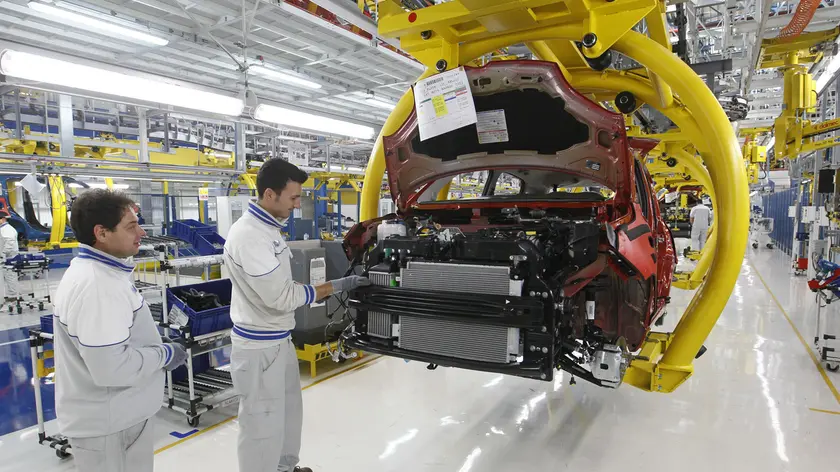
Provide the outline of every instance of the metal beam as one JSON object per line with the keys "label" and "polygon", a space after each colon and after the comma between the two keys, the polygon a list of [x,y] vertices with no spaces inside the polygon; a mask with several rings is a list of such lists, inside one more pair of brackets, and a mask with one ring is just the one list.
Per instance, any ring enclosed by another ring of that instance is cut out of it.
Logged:
{"label": "metal beam", "polygon": [[695,71],[699,75],[704,75],[718,73],[728,72],[732,70],[732,59],[723,59],[725,60],[720,60],[690,64],[691,69]]}
{"label": "metal beam", "polygon": [[399,40],[390,38],[380,38],[378,34],[378,28],[375,23],[350,2],[331,0],[319,0],[317,4],[341,18],[351,23],[375,37],[399,49]]}
{"label": "metal beam", "polygon": [[61,94],[59,97],[59,118],[60,122],[59,131],[60,147],[61,157],[70,158],[74,157],[74,133],[73,118],[72,99],[69,95]]}
{"label": "metal beam", "polygon": [[758,29],[755,36],[749,63],[745,70],[746,79],[744,83],[743,94],[747,94],[751,87],[752,76],[758,67],[764,34],[767,22],[769,18],[770,10],[773,0],[756,0],[756,14],[761,18],[758,25]]}
{"label": "metal beam", "polygon": [[[840,19],[840,4],[833,6],[827,6],[817,10],[809,24],[809,30],[820,29],[815,27],[822,23],[837,23]],[[761,22],[754,19],[749,20],[735,21],[732,25],[736,34],[749,33],[760,31]],[[792,15],[782,15],[769,18],[765,21],[764,31],[782,28],[790,22]]]}
{"label": "metal beam", "polygon": [[146,109],[139,107],[137,109],[139,134],[138,138],[140,145],[138,156],[139,162],[146,164],[150,162],[150,159],[148,147],[148,123],[146,117]]}
{"label": "metal beam", "polygon": [[244,172],[247,170],[246,165],[246,141],[245,126],[241,123],[237,122],[235,125],[235,169],[240,172]]}

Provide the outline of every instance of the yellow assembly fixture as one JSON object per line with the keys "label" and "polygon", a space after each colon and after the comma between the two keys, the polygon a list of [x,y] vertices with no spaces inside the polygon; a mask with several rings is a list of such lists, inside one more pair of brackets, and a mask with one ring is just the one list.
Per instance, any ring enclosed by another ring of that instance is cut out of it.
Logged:
{"label": "yellow assembly fixture", "polygon": [[[675,123],[701,155],[709,175],[708,191],[715,189],[717,233],[728,235],[709,248],[708,272],[673,333],[650,333],[642,347],[642,356],[632,360],[623,381],[647,391],[672,392],[693,373],[693,361],[724,308],[738,276],[746,247],[749,221],[749,194],[746,172],[740,148],[728,118],[713,94],[692,69],[672,53],[664,18],[665,3],[654,0],[631,0],[627,2],[606,2],[531,0],[496,0],[492,1],[456,0],[406,13],[399,2],[387,0],[378,4],[379,32],[382,36],[399,38],[402,49],[410,53],[427,67],[421,78],[455,68],[500,48],[524,41],[541,59],[558,62],[565,76],[578,91],[601,99],[628,90],[641,103],[647,103],[661,112]],[[372,151],[362,191],[361,218],[365,220],[377,217],[380,186],[385,169],[382,137],[395,133],[408,117],[413,107],[413,92],[409,88],[386,121]],[[646,69],[638,71],[592,70],[601,66],[608,51],[618,52],[640,63]],[[646,20],[649,37],[632,30],[642,19]],[[574,43],[585,41],[590,47],[576,48]]]}
{"label": "yellow assembly fixture", "polygon": [[815,111],[817,100],[816,85],[806,64],[812,64],[824,59],[824,51],[832,48],[840,33],[840,26],[834,29],[802,34],[794,38],[774,38],[762,40],[762,53],[758,69],[777,68],[784,73],[783,92],[783,108],[780,116],[775,119],[773,129],[775,140],[774,149],[775,159],[780,160],[786,158],[795,159],[800,155],[836,146],[840,139],[832,138],[817,140],[819,135],[840,129],[840,118],[820,123],[812,123],[806,119],[806,115]]}

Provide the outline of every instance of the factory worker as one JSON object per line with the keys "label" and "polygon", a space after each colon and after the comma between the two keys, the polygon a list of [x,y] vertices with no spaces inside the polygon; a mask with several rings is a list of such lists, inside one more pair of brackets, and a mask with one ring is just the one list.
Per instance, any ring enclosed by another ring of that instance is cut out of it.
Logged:
{"label": "factory worker", "polygon": [[232,283],[231,317],[234,324],[232,331],[231,374],[235,389],[240,396],[238,452],[239,471],[252,472],[309,472],[309,468],[298,467],[302,428],[302,400],[298,362],[290,334],[295,325],[296,308],[324,299],[332,294],[371,284],[367,278],[353,276],[335,280],[316,286],[294,283],[291,272],[291,252],[281,235],[281,229],[295,208],[300,208],[302,186],[308,174],[283,159],[270,159],[263,163],[257,177],[258,199],[249,205],[248,211],[231,227],[225,246],[225,265]]}
{"label": "factory worker", "polygon": [[707,205],[710,201],[706,198],[692,208],[689,215],[691,226],[691,248],[698,251],[702,250],[705,245],[708,229],[712,221],[712,214],[710,209]]}
{"label": "factory worker", "polygon": [[60,430],[69,440],[77,469],[81,472],[152,472],[154,459],[152,418],[161,407],[164,388],[164,372],[182,365],[186,359],[185,349],[176,343],[163,343],[147,303],[134,287],[132,276],[133,266],[127,264],[126,259],[138,253],[141,238],[145,235],[132,209],[132,201],[122,194],[102,189],[85,191],[74,203],[70,224],[80,244],[78,256],[74,258],[59,284],[55,298],[54,330],[55,334],[56,412]]}
{"label": "factory worker", "polygon": [[19,251],[18,242],[18,234],[12,225],[7,222],[10,217],[8,210],[4,209],[0,209],[0,271],[2,271],[2,281],[0,281],[3,288],[2,292],[6,302],[13,302],[19,295],[19,289],[18,274],[13,269],[5,267],[5,261],[18,255]]}

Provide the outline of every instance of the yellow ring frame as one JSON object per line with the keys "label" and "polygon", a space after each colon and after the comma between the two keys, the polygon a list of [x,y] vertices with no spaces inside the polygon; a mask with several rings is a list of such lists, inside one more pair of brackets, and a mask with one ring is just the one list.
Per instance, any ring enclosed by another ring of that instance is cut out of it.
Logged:
{"label": "yellow ring frame", "polygon": [[[713,94],[706,85],[687,65],[657,42],[635,31],[629,31],[614,44],[613,49],[639,62],[671,88],[682,102],[682,109],[667,109],[670,115],[695,121],[696,128],[678,124],[700,150],[709,173],[711,189],[716,189],[716,233],[722,235],[714,251],[708,251],[713,257],[706,280],[697,290],[674,332],[669,335],[651,333],[641,353],[651,355],[649,359],[633,360],[624,381],[645,390],[665,392],[673,391],[691,375],[693,360],[722,312],[738,277],[747,242],[749,215],[749,194],[747,178],[736,136],[725,114]],[[523,33],[509,34],[458,45],[446,44],[440,49],[449,59],[449,69],[464,64],[486,53],[514,43],[560,39],[573,41],[583,36],[583,28],[577,24],[540,28]],[[393,135],[407,118],[413,108],[413,91],[408,89],[385,123],[376,141],[367,168],[361,200],[361,217],[362,221],[377,217],[379,193],[385,169],[382,136]],[[650,89],[622,87],[646,99]],[[582,86],[573,73],[561,66],[574,85]],[[434,74],[430,66],[419,78],[424,78]],[[603,76],[605,82],[612,82],[608,74]],[[656,105],[658,100],[644,100]]]}

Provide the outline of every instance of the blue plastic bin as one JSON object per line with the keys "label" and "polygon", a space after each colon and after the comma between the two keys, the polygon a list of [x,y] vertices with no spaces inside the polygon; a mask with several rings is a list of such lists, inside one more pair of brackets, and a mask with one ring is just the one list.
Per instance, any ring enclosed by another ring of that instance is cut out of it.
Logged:
{"label": "blue plastic bin", "polygon": [[40,317],[40,328],[41,332],[48,333],[53,333],[53,315],[44,315]]}
{"label": "blue plastic bin", "polygon": [[[184,313],[188,318],[188,322],[192,335],[196,336],[226,329],[232,328],[233,324],[230,318],[230,307],[232,286],[229,279],[208,282],[180,287],[167,288],[166,293],[169,312],[168,318],[170,322],[177,322],[179,313]],[[191,289],[205,292],[219,295],[220,302],[226,306],[195,312],[183,301],[176,294]]]}
{"label": "blue plastic bin", "polygon": [[210,234],[215,233],[215,227],[190,219],[186,219],[182,220],[177,220],[172,222],[172,236],[183,240],[195,245],[195,240],[197,235]]}
{"label": "blue plastic bin", "polygon": [[[218,254],[223,254],[223,247],[225,243],[225,239],[215,233],[210,233],[208,234],[200,234],[196,235],[196,240],[194,244],[195,248],[202,256],[206,256]],[[218,248],[214,245],[219,245]]]}
{"label": "blue plastic bin", "polygon": [[[205,372],[211,368],[210,359],[210,353],[206,353],[192,358],[193,370],[194,376]],[[185,364],[172,371],[173,382],[179,382],[187,380],[187,368]]]}

